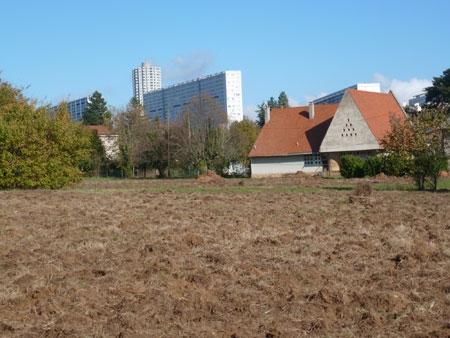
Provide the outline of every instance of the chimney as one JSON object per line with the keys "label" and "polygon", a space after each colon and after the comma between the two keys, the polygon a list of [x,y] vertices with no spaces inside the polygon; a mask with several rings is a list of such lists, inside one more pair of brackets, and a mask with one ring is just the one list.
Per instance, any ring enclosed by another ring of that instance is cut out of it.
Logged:
{"label": "chimney", "polygon": [[265,124],[269,122],[270,120],[270,106],[268,104],[264,104],[264,109],[265,113],[264,118],[265,116]]}
{"label": "chimney", "polygon": [[309,120],[313,120],[314,118],[315,113],[314,102],[310,102],[309,105]]}

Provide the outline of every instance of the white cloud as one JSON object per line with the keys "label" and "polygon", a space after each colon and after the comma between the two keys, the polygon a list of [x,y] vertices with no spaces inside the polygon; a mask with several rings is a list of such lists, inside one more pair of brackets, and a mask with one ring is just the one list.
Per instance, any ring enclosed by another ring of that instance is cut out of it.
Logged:
{"label": "white cloud", "polygon": [[304,97],[306,104],[310,104],[308,103],[311,102],[315,100],[325,96],[328,95],[328,94],[324,92],[320,92],[319,94],[313,95],[305,95]]}
{"label": "white cloud", "polygon": [[214,63],[214,59],[213,55],[208,52],[204,50],[197,50],[192,52],[188,55],[178,55],[174,57],[170,63],[166,66],[162,67],[163,68],[162,72],[164,75],[163,81],[166,80],[171,83],[176,82],[180,82],[192,80],[205,75],[208,70]]}
{"label": "white cloud", "polygon": [[432,81],[427,79],[423,79],[413,78],[408,81],[404,81],[397,79],[391,79],[381,74],[373,74],[374,80],[380,83],[382,92],[388,92],[392,90],[398,100],[400,104],[407,104],[409,99],[413,98],[413,96],[420,94],[424,92],[424,88],[432,86]]}
{"label": "white cloud", "polygon": [[296,107],[300,106],[299,100],[298,102],[296,99],[289,97],[288,98],[289,106],[292,107]]}

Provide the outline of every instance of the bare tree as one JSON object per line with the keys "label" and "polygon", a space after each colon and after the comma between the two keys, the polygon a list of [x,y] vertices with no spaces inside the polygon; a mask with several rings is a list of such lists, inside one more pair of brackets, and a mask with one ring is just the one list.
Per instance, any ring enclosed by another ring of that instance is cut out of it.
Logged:
{"label": "bare tree", "polygon": [[132,99],[128,105],[125,111],[119,112],[116,116],[115,124],[119,135],[119,143],[121,158],[121,167],[126,171],[127,175],[131,175],[136,169],[144,169],[144,174],[148,164],[146,152],[148,152],[150,147],[147,136],[150,130],[150,121],[145,112],[143,107],[136,100]]}
{"label": "bare tree", "polygon": [[185,106],[173,127],[175,132],[173,140],[173,147],[174,155],[178,161],[185,169],[210,170],[221,171],[226,164],[225,152],[227,128],[227,117],[226,112],[220,105],[216,99],[205,93],[201,93],[200,95],[193,97]]}

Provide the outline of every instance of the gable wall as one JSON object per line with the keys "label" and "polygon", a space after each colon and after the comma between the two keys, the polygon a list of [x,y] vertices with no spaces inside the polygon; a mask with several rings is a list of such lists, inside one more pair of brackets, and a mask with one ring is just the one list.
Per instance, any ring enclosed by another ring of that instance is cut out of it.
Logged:
{"label": "gable wall", "polygon": [[352,98],[350,94],[346,92],[338,108],[334,117],[322,142],[320,148],[320,152],[341,152],[367,150],[380,149],[380,146],[361,113]]}

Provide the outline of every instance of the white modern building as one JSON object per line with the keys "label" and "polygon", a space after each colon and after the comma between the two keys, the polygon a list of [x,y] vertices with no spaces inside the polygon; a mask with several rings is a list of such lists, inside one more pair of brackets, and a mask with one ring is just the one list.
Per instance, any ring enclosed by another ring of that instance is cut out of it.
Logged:
{"label": "white modern building", "polygon": [[380,87],[380,83],[359,83],[354,85],[335,92],[312,101],[315,104],[328,104],[339,103],[342,99],[344,94],[347,89],[354,89],[364,91],[380,93],[381,91]]}
{"label": "white modern building", "polygon": [[424,105],[425,105],[426,101],[426,93],[420,93],[422,94],[414,95],[413,98],[408,101],[409,106],[413,106],[420,107]]}
{"label": "white modern building", "polygon": [[162,89],[161,68],[159,67],[154,67],[148,62],[143,62],[141,67],[134,68],[132,72],[133,88],[133,94],[136,99],[138,99],[141,104],[143,104],[143,96],[144,94],[152,91]]}
{"label": "white modern building", "polygon": [[233,71],[231,70],[203,77],[150,92],[144,94],[144,107],[152,120],[157,117],[162,120],[175,120],[184,107],[192,98],[200,95],[200,93],[206,93],[217,100],[220,106],[226,111],[229,122],[239,121],[243,120],[242,86],[241,75],[241,71]]}

